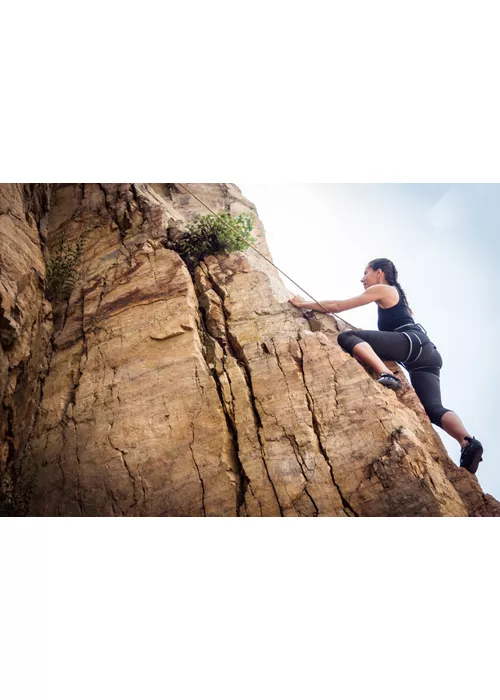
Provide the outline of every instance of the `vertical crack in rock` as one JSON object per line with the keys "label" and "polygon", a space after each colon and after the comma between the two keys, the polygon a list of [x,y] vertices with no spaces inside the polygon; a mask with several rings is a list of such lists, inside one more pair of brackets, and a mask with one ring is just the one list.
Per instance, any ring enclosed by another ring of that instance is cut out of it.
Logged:
{"label": "vertical crack in rock", "polygon": [[[233,432],[236,446],[238,463],[240,467],[240,492],[237,504],[237,508],[238,516],[241,506],[245,504],[245,494],[248,487],[253,497],[257,502],[259,506],[261,516],[263,515],[262,504],[260,500],[255,495],[251,486],[251,482],[246,473],[242,462],[239,455],[238,432],[234,414],[232,418],[230,412],[228,415],[230,428]],[[225,356],[222,360],[222,364],[228,383],[230,389],[233,408],[235,404],[235,398],[229,372],[228,373],[225,367]],[[222,388],[219,381],[220,390],[222,394]],[[222,395],[221,396],[221,401],[225,403]],[[217,374],[215,370],[213,371]]]}
{"label": "vertical crack in rock", "polygon": [[116,511],[115,506],[119,511],[119,515],[126,516],[126,514],[121,507],[111,487],[106,483],[104,483],[104,488],[109,500],[111,507],[113,511],[113,515],[116,516]]}
{"label": "vertical crack in rock", "polygon": [[111,437],[111,432],[113,428],[114,422],[114,415],[112,412],[112,421],[108,425],[107,439],[111,447],[119,453],[121,459],[121,463],[132,483],[133,491],[133,502],[129,508],[132,512],[136,507],[138,503],[137,490],[137,484],[136,479],[132,473],[130,468],[125,457],[126,451],[121,449],[117,445],[113,444]]}
{"label": "vertical crack in rock", "polygon": [[102,183],[97,183],[99,188],[104,196],[104,204],[111,220],[117,228],[124,254],[128,262],[129,268],[133,265],[133,254],[126,244],[127,231],[132,227],[132,221],[129,215],[130,207],[129,203],[126,198],[119,198],[118,201],[113,202],[114,197],[111,191]]}
{"label": "vertical crack in rock", "polygon": [[[326,356],[329,364],[332,370],[332,374],[334,393],[333,397],[335,401],[335,406],[337,412],[339,408],[338,397],[338,389],[337,370],[332,363],[329,353],[327,351]],[[305,376],[304,381],[305,383]]]}
{"label": "vertical crack in rock", "polygon": [[[295,435],[289,435],[283,426],[280,426],[290,443],[304,478],[304,490],[311,501],[315,510],[315,514],[317,517],[319,510],[314,500],[308,490],[307,485],[309,480],[305,470],[307,470],[307,466],[301,453],[300,448],[297,442]],[[274,339],[271,340],[274,350],[274,355],[277,361],[277,365],[283,376],[287,390],[287,394],[290,406],[296,421],[299,420],[296,413],[294,403],[290,394],[290,389],[286,375],[281,363]]]}
{"label": "vertical crack in rock", "polygon": [[[66,418],[69,405],[74,405],[76,402],[76,393],[78,389],[85,366],[88,360],[88,352],[87,337],[85,327],[85,295],[84,290],[82,287],[80,298],[81,310],[80,325],[80,329],[82,341],[82,347],[77,366],[77,373],[76,377],[73,381],[73,386],[71,390],[69,398],[64,408],[63,414]],[[85,354],[85,361],[82,367],[82,359]]]}
{"label": "vertical crack in rock", "polygon": [[252,410],[257,438],[258,438],[263,465],[269,482],[272,488],[281,516],[285,515],[279,499],[277,491],[270,475],[268,466],[265,455],[265,448],[261,434],[263,427],[260,415],[256,405],[249,364],[241,347],[234,336],[231,333],[228,324],[227,311],[224,305],[224,300],[226,296],[226,292],[213,278],[209,271],[207,266],[202,264],[207,278],[214,290],[220,298],[224,321],[227,344],[230,354],[236,358],[242,368],[248,390],[248,397]]}
{"label": "vertical crack in rock", "polygon": [[283,427],[282,428],[285,436],[289,441],[301,470],[305,482],[304,485],[304,490],[311,502],[315,510],[315,516],[319,515],[319,510],[314,500],[309,492],[307,487],[308,479],[304,469],[308,469],[301,454],[299,445],[298,445],[296,440],[295,435],[289,435]]}
{"label": "vertical crack in rock", "polygon": [[[234,448],[234,454],[237,467],[238,486],[236,496],[236,509],[238,516],[245,499],[245,494],[250,481],[244,469],[243,463],[240,458],[240,450],[238,440],[238,433],[234,413],[234,396],[229,375],[225,367],[223,357],[222,364],[224,373],[227,379],[231,394],[233,405],[232,410],[229,410],[224,397],[220,378],[215,368],[211,369],[211,374],[214,380],[219,400],[225,416],[226,423]],[[259,500],[259,506],[262,513],[262,507]]]}
{"label": "vertical crack in rock", "polygon": [[263,465],[268,479],[273,491],[282,518],[284,515],[283,509],[279,499],[277,491],[269,472],[269,468],[266,460],[264,444],[262,440],[261,431],[263,430],[263,426],[259,412],[256,405],[256,400],[253,389],[250,369],[245,359],[243,359],[243,369],[248,389],[248,394],[254,418],[257,438],[258,438]]}
{"label": "vertical crack in rock", "polygon": [[[250,367],[243,350],[229,328],[226,309],[224,303],[227,293],[225,289],[214,280],[208,269],[204,266],[206,276],[215,291],[221,299],[224,318],[226,335],[228,343],[234,354],[242,363],[250,393],[253,411],[257,419],[259,440],[262,452],[264,448],[260,433],[263,427],[253,392]],[[309,480],[306,473],[307,467],[301,453],[300,448],[294,436],[289,436],[284,427],[280,425],[281,430],[289,441],[304,479],[304,491],[309,498],[315,510],[315,514],[319,514],[318,508],[308,489],[307,484]],[[355,515],[354,511],[343,497],[333,477],[332,467],[323,450],[323,445],[319,443],[322,454],[329,467],[332,481],[347,514]],[[291,399],[286,375],[281,365],[276,348],[273,343],[278,365],[284,377],[292,409],[295,414],[295,408]],[[266,463],[266,471],[282,513],[282,509],[278,499],[277,493],[270,477],[268,468]],[[271,354],[265,343],[262,343],[263,351],[267,354]],[[274,416],[269,417],[276,421]]]}
{"label": "vertical crack in rock", "polygon": [[[213,368],[210,372],[214,378],[221,405],[225,415],[229,431],[233,442],[238,471],[239,484],[237,496],[237,510],[238,516],[242,506],[245,502],[245,496],[247,488],[257,502],[262,516],[262,503],[255,495],[251,485],[251,481],[245,471],[240,455],[237,425],[233,414],[235,400],[230,375],[225,366],[225,359],[228,355],[238,360],[238,364],[241,368],[247,389],[247,394],[253,417],[255,432],[258,441],[263,466],[268,480],[273,492],[281,517],[283,512],[276,489],[270,476],[261,435],[262,423],[255,403],[249,370],[241,349],[233,344],[228,326],[227,313],[224,304],[225,290],[217,284],[209,273],[208,267],[202,262],[200,266],[203,270],[207,279],[221,301],[225,330],[226,343],[223,345],[209,333],[206,322],[206,310],[200,304],[200,321],[202,325],[202,331],[201,336],[210,338],[221,349],[223,356],[221,363],[222,369],[227,379],[233,404],[232,411],[228,409],[217,369]],[[201,342],[206,359],[207,353],[206,342]],[[195,287],[197,294],[199,290]]]}
{"label": "vertical crack in rock", "polygon": [[[73,415],[73,408],[76,404],[76,397],[85,365],[88,359],[87,339],[84,326],[85,310],[84,305],[85,301],[84,296],[84,291],[82,288],[80,298],[81,313],[80,318],[80,329],[82,341],[81,351],[76,368],[76,376],[73,377],[73,384],[63,407],[61,420],[59,424],[62,434],[63,446],[58,457],[58,465],[62,475],[63,481],[58,506],[58,512],[66,489],[66,479],[63,464],[63,457],[66,453],[66,448],[68,440],[67,431],[69,427],[69,421],[71,421],[74,428],[75,451],[76,465],[76,481],[77,485],[76,494],[76,501],[79,507],[80,515],[84,516],[84,503],[82,494],[79,474],[81,467],[81,463],[78,451],[78,425]],[[64,319],[65,326],[67,315],[67,308]],[[85,354],[85,362],[82,367],[82,360]],[[55,334],[51,340],[55,345]]]}
{"label": "vertical crack in rock", "polygon": [[62,456],[65,450],[66,446],[66,435],[64,430],[61,425],[56,427],[61,427],[62,445],[57,458],[57,462],[62,475],[62,485],[60,489],[58,502],[57,507],[57,515],[61,515],[61,505],[64,495],[66,487],[66,476],[63,467]]}
{"label": "vertical crack in rock", "polygon": [[198,464],[194,455],[193,447],[192,446],[194,442],[195,438],[194,431],[194,419],[191,424],[192,434],[192,439],[190,443],[189,442],[189,446],[191,453],[193,462],[199,478],[201,485],[201,506],[203,514],[206,518],[205,501],[205,488],[204,484]]}
{"label": "vertical crack in rock", "polygon": [[[238,438],[238,432],[234,412],[235,399],[232,385],[229,373],[225,365],[225,359],[227,356],[222,345],[209,332],[206,326],[205,315],[205,309],[200,306],[200,317],[199,319],[201,324],[200,335],[202,342],[202,350],[209,370],[214,380],[221,407],[224,413],[227,427],[232,443],[236,469],[235,474],[238,479],[238,486],[236,496],[236,512],[239,517],[240,511],[245,502],[245,495],[248,488],[259,506],[262,516],[262,504],[260,500],[256,498],[250,485],[250,480],[245,471],[243,463],[240,457],[240,448]],[[206,338],[210,338],[213,343],[220,347],[223,354],[221,361],[222,370],[227,380],[231,395],[232,405],[228,407],[224,394],[223,389],[218,371],[215,366],[211,368],[207,361],[208,352],[206,345]]]}
{"label": "vertical crack in rock", "polygon": [[61,327],[61,331],[63,331],[66,325],[67,319],[70,303],[70,299],[69,296],[66,302]]}
{"label": "vertical crack in rock", "polygon": [[[23,186],[24,191],[25,209],[25,218],[28,223],[34,222],[37,230],[41,250],[44,251],[46,243],[46,234],[48,213],[50,209],[52,190],[52,185],[48,183],[28,183]],[[15,216],[11,211],[10,215]]]}
{"label": "vertical crack in rock", "polygon": [[[313,428],[317,439],[318,447],[329,468],[330,473],[333,484],[338,493],[346,513],[354,516],[358,516],[358,514],[344,496],[340,488],[335,479],[332,465],[324,445],[321,433],[321,428],[315,412],[314,404],[314,400],[307,384],[304,368],[304,349],[301,344],[301,340],[298,336],[297,343],[300,354],[300,360],[298,364],[300,368],[306,395],[309,410],[311,414]],[[336,406],[338,409],[337,392],[337,388],[335,384],[335,398]],[[332,373],[335,381],[335,369],[331,364],[332,368]]]}
{"label": "vertical crack in rock", "polygon": [[[147,503],[147,484],[146,484],[142,473],[138,465],[136,467],[137,475],[139,479],[142,492],[142,497],[143,501],[141,514],[146,511]],[[109,366],[112,370],[113,374],[113,380],[110,389],[113,396],[115,396],[114,391],[116,387],[116,368],[113,366]],[[125,468],[129,471],[131,477],[134,482],[134,498],[135,496],[135,479],[132,475],[130,471],[127,463],[124,456],[127,453],[121,449],[122,454]],[[116,389],[116,399],[119,405],[121,403],[120,394]],[[113,416],[113,425],[114,423],[114,414]]]}
{"label": "vertical crack in rock", "polygon": [[77,502],[79,507],[80,515],[83,516],[85,515],[84,510],[84,502],[82,497],[82,493],[79,474],[81,470],[81,464],[79,456],[78,448],[77,429],[77,424],[73,416],[71,418],[73,422],[75,435],[75,454],[77,462],[76,480],[77,482]]}
{"label": "vertical crack in rock", "polygon": [[[136,468],[137,474],[137,478],[133,473],[126,459],[127,450],[121,448],[111,439],[111,435],[115,421],[115,414],[112,408],[110,408],[111,416],[111,421],[108,420],[108,426],[107,439],[110,446],[119,453],[122,466],[126,472],[132,484],[132,495],[133,501],[128,510],[134,511],[139,505],[139,501],[137,480],[138,478],[141,491],[142,501],[139,514],[141,515],[145,512],[147,496],[147,492],[143,477],[139,468]],[[113,399],[120,405],[121,403],[120,395],[117,389],[116,378],[116,368],[108,363],[99,345],[95,345],[96,348],[100,355],[104,370],[103,375],[103,389],[104,391],[105,372],[107,367],[112,370],[113,376],[111,384],[109,386],[109,390]]]}

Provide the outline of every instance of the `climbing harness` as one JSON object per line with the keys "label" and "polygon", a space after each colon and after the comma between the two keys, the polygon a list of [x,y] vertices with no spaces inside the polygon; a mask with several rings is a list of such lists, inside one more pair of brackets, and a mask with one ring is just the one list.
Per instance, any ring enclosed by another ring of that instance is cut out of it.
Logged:
{"label": "climbing harness", "polygon": [[416,324],[412,323],[410,324],[405,324],[394,329],[395,331],[399,331],[402,328],[413,326],[418,326],[421,330],[421,331],[427,335],[427,331],[425,330],[421,324]]}
{"label": "climbing harness", "polygon": [[421,353],[424,346],[431,342],[430,340],[422,342],[420,336],[413,332],[412,335],[418,340],[420,345],[418,349],[418,353],[414,359],[410,361],[413,351],[413,342],[410,336],[410,332],[403,331],[402,333],[409,339],[410,345],[410,349],[408,355],[405,359],[402,364],[406,365],[410,365],[417,361]]}
{"label": "climbing harness", "polygon": [[[410,347],[409,352],[405,360],[399,363],[409,371],[416,371],[411,369],[411,365],[414,365],[420,356],[424,347],[433,342],[427,337],[427,333],[421,324],[404,324],[396,328],[395,327],[395,332],[399,331],[407,337],[410,343]],[[401,328],[409,328],[407,327],[420,328],[420,331],[402,331]],[[414,347],[414,342],[410,336],[411,333],[418,342],[418,346],[416,342]],[[419,351],[413,359],[411,359],[414,349]],[[419,334],[422,333],[426,336],[423,341]],[[418,368],[419,370],[423,368]]]}
{"label": "climbing harness", "polygon": [[216,217],[225,225],[229,227],[232,231],[248,245],[252,248],[268,262],[272,265],[281,273],[322,308],[324,309],[327,314],[334,316],[354,330],[358,330],[356,327],[346,321],[336,314],[329,311],[317,300],[277,266],[256,248],[243,238],[233,226],[225,221],[196,195],[192,192],[184,185],[180,183],[176,183],[179,185]]}

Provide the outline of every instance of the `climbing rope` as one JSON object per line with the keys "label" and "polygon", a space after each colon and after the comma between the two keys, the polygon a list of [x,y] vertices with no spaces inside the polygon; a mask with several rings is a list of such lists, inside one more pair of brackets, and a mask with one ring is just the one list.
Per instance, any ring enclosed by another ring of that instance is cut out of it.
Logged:
{"label": "climbing rope", "polygon": [[254,246],[247,241],[233,226],[225,221],[196,195],[184,185],[180,183],[175,183],[179,185],[216,217],[225,225],[227,226],[250,247],[256,251],[262,257],[301,290],[322,308],[324,309],[327,314],[334,316],[355,330],[357,330],[356,327],[346,321],[336,314],[327,310],[324,306],[283,271],[263,254]]}

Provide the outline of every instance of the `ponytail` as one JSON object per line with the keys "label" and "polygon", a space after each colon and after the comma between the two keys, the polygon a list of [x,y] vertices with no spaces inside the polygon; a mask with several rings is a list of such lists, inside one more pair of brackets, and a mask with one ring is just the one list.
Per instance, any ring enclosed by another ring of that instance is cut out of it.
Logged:
{"label": "ponytail", "polygon": [[404,303],[407,305],[408,305],[408,303],[404,291],[400,285],[399,282],[395,281],[392,286],[395,286],[398,290]]}

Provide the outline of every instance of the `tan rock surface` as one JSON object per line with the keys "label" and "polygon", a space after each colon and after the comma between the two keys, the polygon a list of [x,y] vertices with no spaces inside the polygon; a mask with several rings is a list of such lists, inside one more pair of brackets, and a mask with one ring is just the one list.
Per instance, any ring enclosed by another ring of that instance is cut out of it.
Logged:
{"label": "tan rock surface", "polygon": [[44,298],[43,289],[45,270],[42,248],[44,244],[48,203],[48,187],[43,185],[1,184],[0,189],[0,515],[14,514],[25,507],[26,497],[25,489],[18,479],[18,465],[30,434],[40,400],[41,380],[46,369],[51,330],[50,305]]}
{"label": "tan rock surface", "polygon": [[[54,325],[48,372],[28,448],[17,468],[23,483],[31,484],[30,515],[303,516],[500,516],[500,504],[481,490],[476,478],[452,463],[412,389],[394,364],[407,389],[400,397],[375,383],[370,375],[338,346],[336,338],[343,324],[330,316],[302,312],[286,302],[290,295],[275,269],[253,251],[206,257],[192,279],[180,256],[163,245],[179,236],[196,213],[205,214],[202,205],[176,185],[69,185],[53,187],[48,223],[48,248],[52,251],[63,230],[70,242],[88,231],[80,278],[68,302],[53,304]],[[214,210],[256,211],[234,185],[194,184],[187,185]],[[257,248],[270,258],[261,221],[256,220]],[[26,194],[14,191],[19,212],[26,203]],[[41,255],[40,239],[33,234],[32,255]],[[32,319],[20,325],[24,334]]]}

